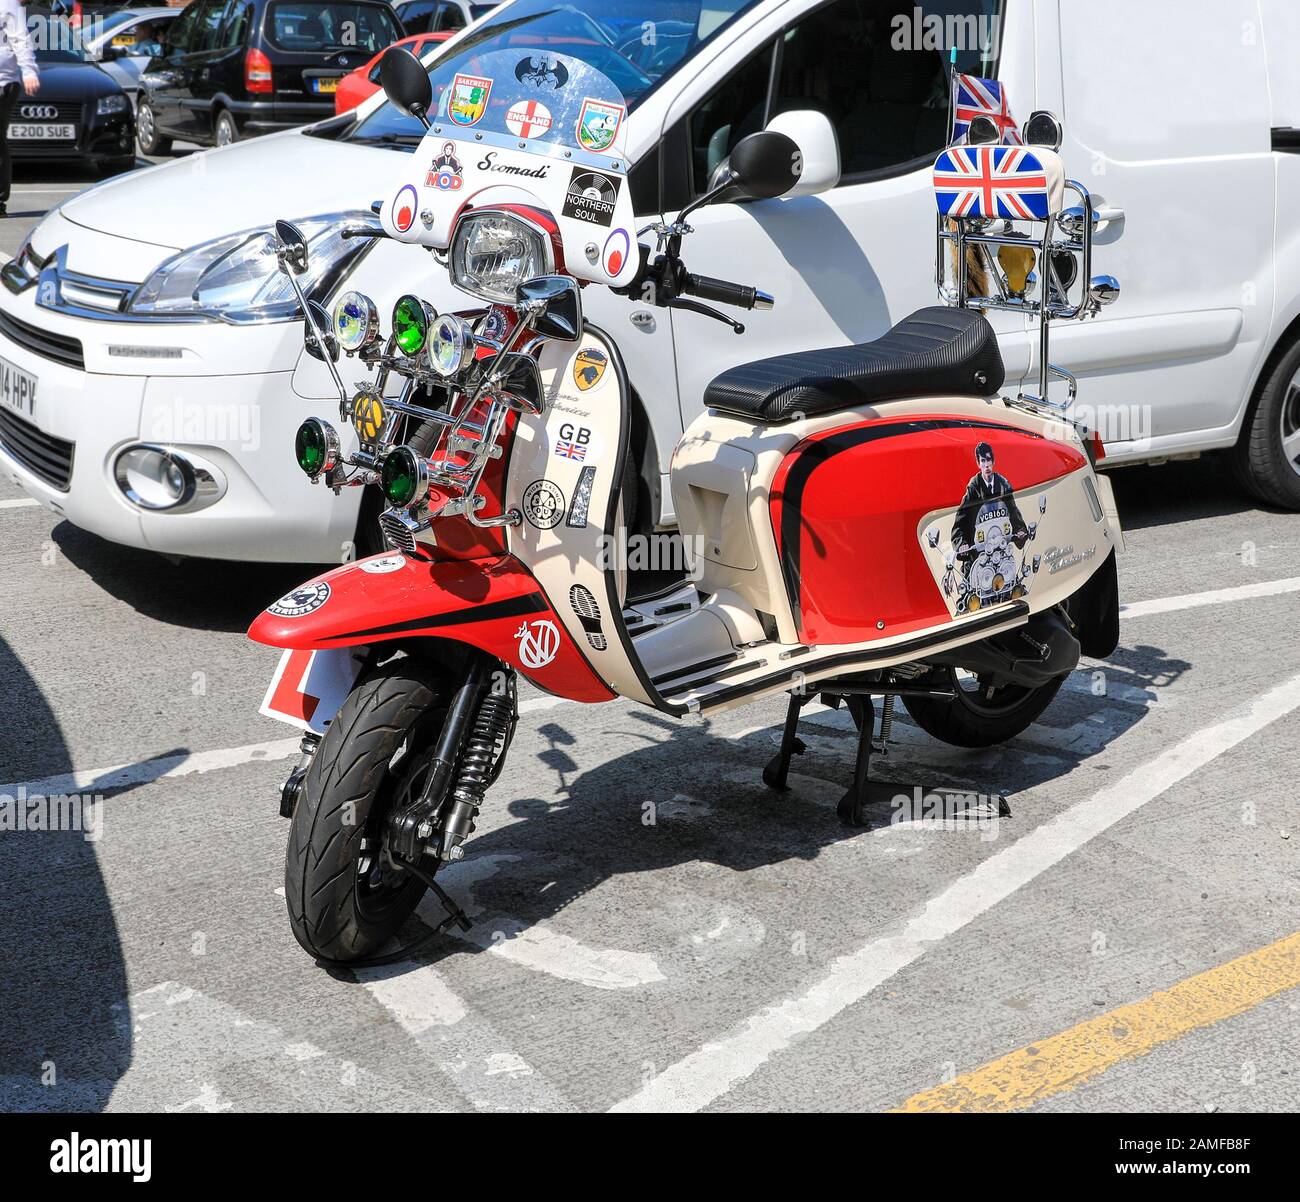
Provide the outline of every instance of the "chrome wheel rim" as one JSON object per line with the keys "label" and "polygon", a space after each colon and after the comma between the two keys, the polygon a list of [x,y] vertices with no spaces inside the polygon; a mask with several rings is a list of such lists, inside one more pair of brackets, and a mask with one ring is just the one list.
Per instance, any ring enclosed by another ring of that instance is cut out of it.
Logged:
{"label": "chrome wheel rim", "polygon": [[233,139],[230,123],[228,118],[224,118],[218,121],[217,128],[217,136],[216,140],[218,146],[225,146],[232,143]]}
{"label": "chrome wheel rim", "polygon": [[151,108],[147,105],[142,104],[139,108],[137,115],[137,120],[140,143],[146,147],[152,144],[153,139],[154,125]]}
{"label": "chrome wheel rim", "polygon": [[1280,444],[1283,457],[1293,472],[1300,476],[1300,371],[1293,378],[1288,387],[1280,408],[1279,425]]}

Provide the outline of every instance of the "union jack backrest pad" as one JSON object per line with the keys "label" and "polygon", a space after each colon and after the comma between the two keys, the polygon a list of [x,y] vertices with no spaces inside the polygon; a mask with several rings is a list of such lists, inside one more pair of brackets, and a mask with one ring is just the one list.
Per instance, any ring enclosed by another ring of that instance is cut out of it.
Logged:
{"label": "union jack backrest pad", "polygon": [[1064,195],[1064,169],[1059,155],[1045,148],[988,144],[971,146],[953,146],[941,153],[935,163],[933,180],[939,214],[946,217],[978,217],[1045,221],[1061,213]]}

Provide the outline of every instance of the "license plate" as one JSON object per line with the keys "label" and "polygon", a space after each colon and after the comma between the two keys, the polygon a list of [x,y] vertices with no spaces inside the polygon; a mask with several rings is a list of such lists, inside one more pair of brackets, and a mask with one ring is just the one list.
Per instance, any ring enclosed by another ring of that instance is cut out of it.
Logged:
{"label": "license plate", "polygon": [[74,140],[76,136],[76,125],[71,123],[11,123],[8,127],[8,137],[13,140]]}
{"label": "license plate", "polygon": [[312,85],[312,90],[317,93],[333,93],[337,92],[339,84],[339,80],[336,76],[329,78],[315,78],[311,81]]}
{"label": "license plate", "polygon": [[33,417],[38,383],[37,377],[21,369],[0,357],[0,404],[28,418]]}

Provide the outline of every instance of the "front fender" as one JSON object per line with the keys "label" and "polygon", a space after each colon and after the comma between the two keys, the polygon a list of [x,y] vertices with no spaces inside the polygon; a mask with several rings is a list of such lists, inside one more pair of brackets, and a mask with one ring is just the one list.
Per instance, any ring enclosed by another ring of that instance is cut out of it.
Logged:
{"label": "front fender", "polygon": [[251,625],[247,634],[255,641],[279,648],[309,650],[355,646],[422,637],[449,639],[469,644],[509,664],[547,691],[576,701],[605,701],[613,696],[580,653],[533,576],[511,555],[466,561],[436,560],[393,552],[349,563],[310,580],[269,606]]}

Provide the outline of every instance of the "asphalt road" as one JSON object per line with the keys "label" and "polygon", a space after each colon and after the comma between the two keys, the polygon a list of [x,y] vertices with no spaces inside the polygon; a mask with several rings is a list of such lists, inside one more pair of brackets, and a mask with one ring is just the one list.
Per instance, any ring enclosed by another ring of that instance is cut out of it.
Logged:
{"label": "asphalt road", "polygon": [[[297,740],[256,711],[277,657],[242,636],[257,611],[307,574],[301,570],[165,560],[88,536],[0,483],[0,792],[102,795],[98,833],[2,832],[0,1109],[783,1109],[1294,1110],[1300,1093],[1300,954],[1291,938],[1300,927],[1300,807],[1294,790],[1300,734],[1300,517],[1259,510],[1233,492],[1214,459],[1116,473],[1129,550],[1121,559],[1122,645],[1107,664],[1082,666],[1034,729],[1002,748],[974,754],[943,746],[900,719],[885,779],[1006,796],[1011,817],[942,829],[907,821],[854,832],[837,824],[833,806],[851,778],[853,739],[842,714],[813,713],[788,795],[771,794],[758,778],[779,737],[780,701],[680,725],[621,701],[583,709],[524,690],[519,735],[465,858],[440,877],[476,919],[473,931],[394,968],[330,975],[299,951],[285,918],[278,791]],[[8,250],[66,180],[20,180],[1,237]]]}

